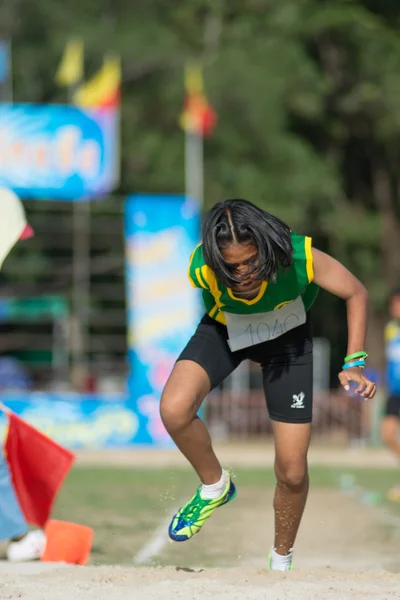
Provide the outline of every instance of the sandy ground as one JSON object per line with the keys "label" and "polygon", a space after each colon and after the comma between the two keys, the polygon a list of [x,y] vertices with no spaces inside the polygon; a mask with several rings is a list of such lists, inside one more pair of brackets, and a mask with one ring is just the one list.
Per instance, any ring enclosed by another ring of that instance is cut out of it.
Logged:
{"label": "sandy ground", "polygon": [[[84,450],[76,452],[76,464],[136,466],[138,467],[187,466],[187,462],[175,448],[154,449],[150,448],[137,447],[133,449]],[[398,461],[384,448],[340,447],[312,444],[309,453],[309,464],[313,465],[371,467],[399,468]],[[274,459],[273,445],[267,441],[265,443],[257,442],[238,442],[227,444],[216,443],[214,448],[220,461],[226,466],[272,466]]]}
{"label": "sandy ground", "polygon": [[[10,565],[0,564],[0,599],[47,600],[120,600],[130,598],[137,600],[169,600],[183,598],[193,600],[340,600],[391,600],[400,597],[400,558],[399,554],[400,524],[382,525],[382,509],[362,505],[354,498],[338,491],[316,490],[311,492],[305,516],[296,545],[295,569],[288,573],[268,572],[265,567],[273,521],[271,506],[272,496],[259,498],[249,510],[238,515],[233,502],[213,517],[214,527],[207,527],[188,544],[167,544],[162,554],[175,566],[163,567],[104,566],[100,567],[63,567],[45,564]],[[181,560],[187,551],[191,549],[194,560],[200,559],[202,552],[224,553],[231,558],[226,568],[201,568],[194,562],[191,569],[182,567]],[[249,495],[251,501],[251,490],[246,490]]]}
{"label": "sandy ground", "polygon": [[191,573],[179,571],[172,567],[159,569],[130,569],[117,567],[76,570],[60,570],[27,576],[20,576],[18,583],[15,576],[5,575],[0,586],[0,595],[1,599],[60,600],[80,599],[113,600],[125,600],[130,597],[136,600],[166,600],[183,598],[193,600],[234,600],[357,600],[361,599],[378,600],[391,600],[400,597],[400,580],[398,576],[385,573],[352,572],[347,574],[333,569],[320,569],[304,571],[293,571],[286,574],[274,573],[253,569],[229,569],[219,570],[213,569],[197,573]]}

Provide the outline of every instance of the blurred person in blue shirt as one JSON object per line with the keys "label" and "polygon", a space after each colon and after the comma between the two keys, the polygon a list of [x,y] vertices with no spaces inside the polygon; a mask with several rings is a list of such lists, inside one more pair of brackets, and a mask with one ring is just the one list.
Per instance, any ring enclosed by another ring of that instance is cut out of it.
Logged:
{"label": "blurred person in blue shirt", "polygon": [[41,530],[30,530],[25,518],[22,512],[13,486],[8,465],[2,452],[0,452],[0,540],[9,542],[7,549],[7,559],[13,562],[17,562],[35,560],[39,559],[43,553],[45,546],[45,533]]}
{"label": "blurred person in blue shirt", "polygon": [[[400,424],[400,288],[392,291],[389,298],[389,319],[385,327],[386,383],[387,396],[383,419],[382,418],[381,429],[382,438],[387,447],[400,459],[400,440],[399,442]],[[395,501],[400,501],[400,483],[388,491],[388,499]]]}

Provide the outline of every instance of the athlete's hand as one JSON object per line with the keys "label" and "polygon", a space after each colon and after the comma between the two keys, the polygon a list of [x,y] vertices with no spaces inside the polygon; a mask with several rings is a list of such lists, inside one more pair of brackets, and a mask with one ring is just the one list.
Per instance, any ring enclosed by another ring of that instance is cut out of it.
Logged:
{"label": "athlete's hand", "polygon": [[358,367],[354,367],[352,368],[346,369],[340,372],[338,376],[341,384],[347,392],[350,388],[350,382],[352,381],[358,384],[358,386],[354,393],[359,394],[366,399],[372,399],[376,392],[376,384],[363,375],[363,371]]}

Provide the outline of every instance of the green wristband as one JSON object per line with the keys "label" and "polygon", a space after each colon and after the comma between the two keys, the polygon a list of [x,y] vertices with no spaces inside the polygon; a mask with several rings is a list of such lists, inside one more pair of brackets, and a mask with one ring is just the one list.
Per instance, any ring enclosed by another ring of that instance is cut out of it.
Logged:
{"label": "green wristband", "polygon": [[365,359],[369,356],[368,355],[366,352],[362,351],[351,354],[345,357],[344,362],[346,363],[352,360],[357,359],[361,359],[359,358]]}

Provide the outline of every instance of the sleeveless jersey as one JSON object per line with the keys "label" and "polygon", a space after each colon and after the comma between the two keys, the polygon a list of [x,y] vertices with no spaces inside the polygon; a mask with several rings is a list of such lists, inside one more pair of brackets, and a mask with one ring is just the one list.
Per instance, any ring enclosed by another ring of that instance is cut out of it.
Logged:
{"label": "sleeveless jersey", "polygon": [[311,238],[292,232],[291,237],[293,249],[293,262],[289,269],[278,268],[276,282],[263,281],[257,296],[253,299],[235,297],[234,292],[218,281],[213,271],[205,264],[201,242],[191,254],[188,274],[190,282],[194,287],[202,289],[203,301],[207,312],[210,317],[226,325],[225,312],[239,315],[260,313],[274,311],[294,301],[301,295],[306,312],[310,309],[316,298],[319,290],[318,286],[312,282],[314,277],[311,247]]}

